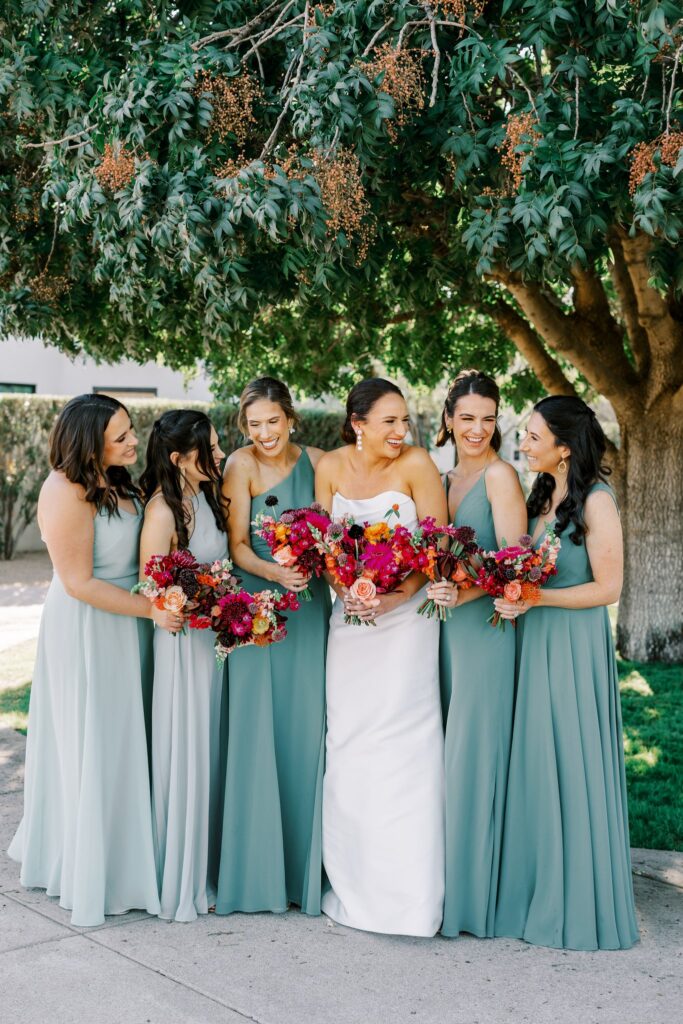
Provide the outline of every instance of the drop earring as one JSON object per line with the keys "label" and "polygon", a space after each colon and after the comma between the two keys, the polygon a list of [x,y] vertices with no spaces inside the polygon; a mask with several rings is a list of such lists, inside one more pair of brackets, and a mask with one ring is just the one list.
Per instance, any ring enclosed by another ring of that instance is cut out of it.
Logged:
{"label": "drop earring", "polygon": [[360,453],[363,449],[362,432],[357,430],[356,437],[356,450]]}
{"label": "drop earring", "polygon": [[560,474],[565,474],[567,471],[567,463],[564,458],[558,463],[557,470]]}

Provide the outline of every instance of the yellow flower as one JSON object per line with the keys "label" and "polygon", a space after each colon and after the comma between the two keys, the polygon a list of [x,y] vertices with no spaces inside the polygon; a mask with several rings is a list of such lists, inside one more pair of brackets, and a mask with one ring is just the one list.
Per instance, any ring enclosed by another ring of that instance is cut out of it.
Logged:
{"label": "yellow flower", "polygon": [[287,538],[287,526],[281,523],[276,525],[275,530],[275,535],[277,540],[281,542],[285,541]]}
{"label": "yellow flower", "polygon": [[388,539],[390,531],[386,523],[384,522],[379,522],[379,523],[365,527],[364,534],[366,539],[372,544]]}
{"label": "yellow flower", "polygon": [[253,620],[252,630],[255,635],[260,635],[265,633],[268,631],[270,624],[267,618],[260,616],[256,616]]}

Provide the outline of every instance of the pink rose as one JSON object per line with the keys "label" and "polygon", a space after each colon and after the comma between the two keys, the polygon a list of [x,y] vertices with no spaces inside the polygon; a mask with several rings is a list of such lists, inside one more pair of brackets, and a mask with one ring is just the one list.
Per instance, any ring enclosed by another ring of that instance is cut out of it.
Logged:
{"label": "pink rose", "polygon": [[513,581],[508,583],[507,583],[504,589],[504,595],[505,599],[511,602],[515,602],[519,600],[522,591],[521,584],[517,581]]}
{"label": "pink rose", "polygon": [[284,545],[283,547],[273,552],[273,558],[281,567],[291,567],[295,565],[297,561],[297,557],[293,553],[290,545]]}
{"label": "pink rose", "polygon": [[376,596],[377,590],[373,581],[366,577],[358,577],[350,588],[350,595],[364,604],[368,604],[374,600]]}

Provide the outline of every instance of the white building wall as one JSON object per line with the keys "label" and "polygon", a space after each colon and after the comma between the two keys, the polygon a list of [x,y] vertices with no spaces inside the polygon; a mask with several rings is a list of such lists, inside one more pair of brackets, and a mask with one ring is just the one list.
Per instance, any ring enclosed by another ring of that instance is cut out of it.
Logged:
{"label": "white building wall", "polygon": [[156,392],[156,396],[162,399],[196,401],[211,401],[212,397],[208,378],[201,372],[187,382],[182,374],[152,362],[140,365],[126,359],[115,364],[97,363],[93,359],[80,356],[74,359],[37,339],[9,337],[0,340],[0,384],[17,384],[34,385],[36,394],[71,395],[91,392],[96,389],[138,389],[142,391]]}

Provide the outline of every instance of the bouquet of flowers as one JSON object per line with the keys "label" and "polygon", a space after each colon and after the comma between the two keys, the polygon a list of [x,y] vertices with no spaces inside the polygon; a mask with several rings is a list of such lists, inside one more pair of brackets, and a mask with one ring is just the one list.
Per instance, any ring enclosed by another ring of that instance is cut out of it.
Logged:
{"label": "bouquet of flowers", "polygon": [[[154,603],[158,608],[184,613],[186,609],[196,607],[195,599],[201,589],[196,577],[202,568],[189,550],[179,549],[168,554],[152,556],[145,565],[144,580],[136,584],[132,589],[132,593],[141,593]],[[183,625],[182,633],[186,632]]]}
{"label": "bouquet of flowers", "polygon": [[222,663],[228,655],[238,647],[253,645],[264,647],[282,640],[288,635],[285,626],[286,618],[282,613],[287,610],[296,611],[300,606],[294,593],[280,594],[269,589],[252,594],[240,589],[219,596],[211,610],[210,619],[211,627],[216,634],[215,649],[218,662]]}
{"label": "bouquet of flowers", "polygon": [[[264,539],[270,550],[274,559],[280,566],[295,567],[305,573],[319,578],[326,568],[324,555],[318,546],[316,536],[325,532],[331,521],[329,516],[320,505],[314,502],[311,506],[286,510],[280,514],[278,519],[264,511],[258,514],[252,524],[257,534]],[[267,507],[274,508],[278,503],[277,497],[271,494],[265,501]],[[298,596],[306,601],[311,601],[311,591],[307,588],[299,592]]]}
{"label": "bouquet of flowers", "polygon": [[[511,602],[522,601],[533,604],[539,602],[541,586],[557,573],[556,562],[562,542],[549,526],[538,549],[534,548],[531,536],[523,534],[517,546],[508,546],[496,551],[481,553],[481,567],[478,573],[477,584],[493,597],[502,597]],[[487,621],[504,630],[506,621],[495,610]]]}
{"label": "bouquet of flowers", "polygon": [[[419,522],[411,538],[411,544],[414,554],[412,569],[424,574],[433,582],[445,580],[452,582],[460,589],[468,589],[476,584],[478,572],[472,558],[479,553],[475,532],[471,527],[437,526],[433,517],[428,517]],[[452,610],[436,603],[433,599],[428,598],[419,605],[418,614],[425,614],[430,618],[437,614],[442,622],[451,616]]]}
{"label": "bouquet of flowers", "polygon": [[[313,526],[313,532],[319,551],[323,554],[325,567],[335,581],[340,585],[347,588],[354,598],[370,606],[378,593],[390,593],[412,570],[412,553],[410,545],[410,531],[400,525],[393,528],[389,526],[388,519],[393,515],[398,515],[398,506],[393,506],[385,514],[385,519],[372,525],[360,525],[350,517],[329,521],[325,532]],[[344,622],[353,624],[375,625],[374,621],[362,619],[354,615],[345,615]]]}

